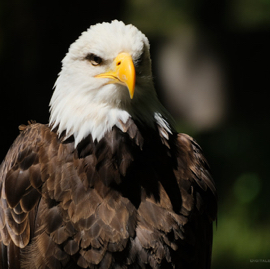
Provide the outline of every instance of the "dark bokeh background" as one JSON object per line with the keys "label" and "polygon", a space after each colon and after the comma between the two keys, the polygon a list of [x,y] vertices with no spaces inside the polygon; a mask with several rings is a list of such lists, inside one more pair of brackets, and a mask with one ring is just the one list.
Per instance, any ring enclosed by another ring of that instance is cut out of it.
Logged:
{"label": "dark bokeh background", "polygon": [[48,106],[54,82],[61,67],[61,61],[73,41],[92,24],[117,18],[136,25],[149,37],[152,51],[154,79],[160,97],[176,119],[177,130],[193,135],[202,146],[211,166],[217,184],[219,196],[219,209],[218,224],[215,230],[213,253],[213,268],[268,268],[270,264],[270,222],[269,196],[270,182],[268,175],[270,160],[269,148],[270,114],[269,98],[270,28],[270,0],[240,0],[230,1],[198,0],[138,1],[62,1],[2,0],[0,4],[0,57],[1,79],[1,159],[3,159],[9,147],[18,134],[17,126],[32,119],[47,124],[49,115]]}

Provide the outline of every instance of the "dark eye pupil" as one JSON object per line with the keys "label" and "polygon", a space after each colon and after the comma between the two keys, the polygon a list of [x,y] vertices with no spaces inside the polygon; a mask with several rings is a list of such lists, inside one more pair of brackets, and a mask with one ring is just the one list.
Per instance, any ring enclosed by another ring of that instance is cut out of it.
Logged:
{"label": "dark eye pupil", "polygon": [[100,57],[93,54],[88,54],[86,57],[86,59],[90,61],[93,66],[95,66],[99,65],[102,61],[102,59]]}
{"label": "dark eye pupil", "polygon": [[101,59],[99,57],[95,56],[93,60],[97,63],[100,63]]}

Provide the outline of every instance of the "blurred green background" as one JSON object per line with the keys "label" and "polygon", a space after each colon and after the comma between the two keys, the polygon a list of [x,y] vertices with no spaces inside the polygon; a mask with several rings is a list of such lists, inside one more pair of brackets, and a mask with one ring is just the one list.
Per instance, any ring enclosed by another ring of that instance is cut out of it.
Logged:
{"label": "blurred green background", "polygon": [[210,0],[178,0],[82,1],[67,1],[1,0],[0,5],[0,57],[1,79],[1,159],[3,159],[8,149],[18,133],[17,126],[31,119],[44,123],[48,122],[48,106],[54,82],[61,66],[61,61],[71,43],[90,25],[99,22],[117,19],[134,24],[148,36],[150,40],[154,79],[158,93],[164,104],[176,119],[176,125],[179,132],[186,132],[194,137],[203,148],[211,167],[218,188],[219,202],[218,222],[214,232],[213,253],[213,268],[270,268],[270,221],[269,194],[270,184],[268,173],[270,165],[269,140],[270,123],[269,89],[270,81],[269,69],[270,57],[270,0],[222,0],[218,1]]}

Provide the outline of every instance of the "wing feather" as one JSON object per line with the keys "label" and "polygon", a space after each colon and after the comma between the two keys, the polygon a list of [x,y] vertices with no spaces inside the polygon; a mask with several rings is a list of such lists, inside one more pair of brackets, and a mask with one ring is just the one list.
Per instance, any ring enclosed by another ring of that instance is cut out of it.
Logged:
{"label": "wing feather", "polygon": [[[150,181],[151,176],[155,178],[148,190],[146,185],[142,193],[142,200],[138,212],[138,222],[136,230],[137,238],[133,241],[131,253],[140,253],[139,256],[143,257],[144,263],[148,263],[154,268],[170,266],[175,266],[175,268],[199,268],[203,269],[210,268],[211,264],[212,234],[212,221],[216,219],[217,205],[216,188],[209,171],[209,166],[204,156],[200,147],[190,136],[183,134],[169,134],[168,131],[165,137],[160,130],[160,126],[156,126],[158,127],[161,145],[155,139],[153,134],[151,137],[154,146],[151,150],[152,156],[155,151],[157,157],[153,158],[162,168],[156,166],[152,168],[150,163],[148,168],[154,170],[156,175],[146,174],[148,176],[145,180]],[[154,186],[154,181],[158,181],[158,186]],[[157,194],[154,193],[156,188]]]}
{"label": "wing feather", "polygon": [[147,264],[154,268],[165,268],[169,265],[181,268],[189,264],[191,268],[210,268],[212,236],[212,222],[216,217],[216,192],[215,185],[209,171],[209,167],[200,147],[191,137],[183,134],[175,135],[167,126],[157,126],[156,130],[141,128],[130,119],[122,132],[116,126],[98,143],[89,136],[74,150],[74,140],[60,142],[55,133],[45,125],[37,124],[21,127],[21,133],[12,146],[0,168],[0,254],[4,257],[0,264],[0,268],[7,268],[6,264],[10,263],[13,255],[20,256],[23,247],[28,256],[22,267],[49,268],[61,268],[67,265],[72,266],[103,268],[111,268],[112,264],[121,268],[130,265],[145,268]]}
{"label": "wing feather", "polygon": [[[211,177],[209,165],[204,156],[201,148],[194,139],[189,136],[185,134],[178,134],[177,140],[178,152],[178,169],[176,173],[177,178],[180,189],[187,192],[184,196],[187,200],[191,197],[200,212],[200,208],[205,207],[204,213],[206,213],[211,221],[213,221],[216,219],[217,211],[217,196],[215,184],[212,177]],[[200,199],[196,199],[196,194],[200,194],[197,197],[200,195]],[[184,179],[191,183],[185,184]],[[191,201],[185,205],[191,204]]]}
{"label": "wing feather", "polygon": [[[35,213],[31,213],[33,212],[41,196],[40,189],[42,184],[41,177],[40,162],[39,153],[41,137],[47,128],[46,126],[33,123],[27,126],[20,126],[21,133],[14,142],[0,167],[0,184],[1,188],[0,199],[0,239],[1,251],[7,251],[8,255],[20,256],[20,248],[24,248],[30,241],[31,237],[31,227],[34,222]],[[6,254],[0,253],[3,257]]]}
{"label": "wing feather", "polygon": [[186,241],[188,246],[192,249],[194,254],[193,257],[188,255],[185,256],[186,262],[192,263],[192,260],[195,260],[196,268],[211,268],[212,236],[212,222],[216,219],[217,213],[217,197],[215,184],[211,176],[209,166],[204,156],[200,147],[193,138],[185,134],[178,134],[177,139],[177,157],[178,168],[175,173],[181,193],[183,203],[182,204],[185,214],[189,217],[189,221],[183,226]]}

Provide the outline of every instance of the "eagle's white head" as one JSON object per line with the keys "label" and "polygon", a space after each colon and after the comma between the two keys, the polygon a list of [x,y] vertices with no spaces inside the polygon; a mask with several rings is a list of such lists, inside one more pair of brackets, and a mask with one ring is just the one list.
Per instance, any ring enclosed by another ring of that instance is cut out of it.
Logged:
{"label": "eagle's white head", "polygon": [[124,123],[131,117],[152,126],[154,122],[155,114],[162,113],[164,109],[157,99],[152,80],[151,63],[149,51],[149,44],[148,40],[144,34],[132,25],[126,25],[122,22],[116,20],[109,23],[103,23],[92,26],[77,39],[70,47],[68,52],[62,62],[62,69],[55,84],[55,89],[50,104],[50,124],[53,128],[58,126],[58,133],[66,132],[66,138],[72,135],[74,136],[76,145],[85,137],[91,133],[93,139],[100,140],[104,135],[108,131],[115,125],[121,128],[120,120]]}

